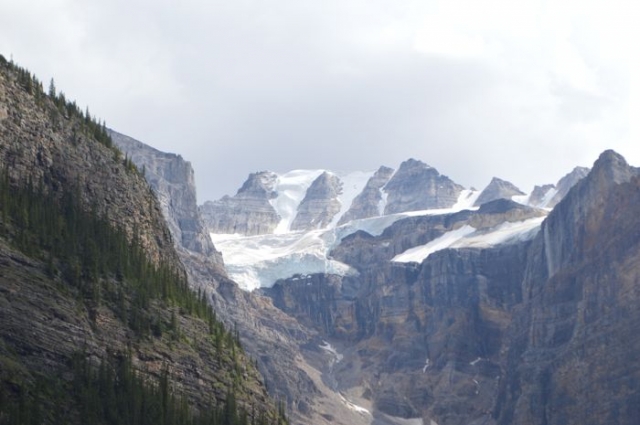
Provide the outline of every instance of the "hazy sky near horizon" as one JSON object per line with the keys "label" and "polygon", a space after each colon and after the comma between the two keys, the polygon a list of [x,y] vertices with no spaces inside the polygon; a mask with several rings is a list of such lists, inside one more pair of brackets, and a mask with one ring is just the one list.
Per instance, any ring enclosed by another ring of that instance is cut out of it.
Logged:
{"label": "hazy sky near horizon", "polygon": [[451,0],[443,1],[331,0],[215,1],[121,0],[0,0],[0,53],[33,71],[46,85],[54,77],[57,88],[107,122],[107,126],[162,150],[178,153],[194,165],[199,203],[235,193],[250,172],[264,170],[282,172],[298,168],[322,168],[341,171],[375,169],[382,164],[394,167],[409,157],[421,159],[464,186],[484,187],[494,175],[511,181],[527,192],[536,184],[554,182],[577,165],[590,166],[602,150],[612,148],[624,155],[632,165],[640,166],[639,99],[640,7],[633,1]]}

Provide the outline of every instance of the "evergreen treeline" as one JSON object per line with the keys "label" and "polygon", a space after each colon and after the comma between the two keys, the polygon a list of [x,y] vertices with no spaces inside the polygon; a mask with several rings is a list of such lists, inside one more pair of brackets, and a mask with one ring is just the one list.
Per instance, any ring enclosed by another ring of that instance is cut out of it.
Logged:
{"label": "evergreen treeline", "polygon": [[[58,423],[80,422],[86,425],[268,425],[273,423],[263,414],[250,418],[244,410],[238,408],[234,392],[229,392],[224,402],[217,406],[212,402],[209,409],[201,411],[191,408],[184,397],[177,396],[171,386],[168,371],[164,369],[158,379],[150,379],[133,368],[130,356],[115,357],[100,363],[98,367],[91,365],[84,354],[78,353],[71,361],[71,368],[73,372],[73,381],[67,384],[51,380],[42,380],[28,390],[22,389],[16,401],[0,411],[0,425],[40,425],[45,422]],[[52,403],[45,409],[41,403],[53,396],[58,397],[57,403]],[[283,406],[279,407],[277,423],[285,423]],[[0,388],[0,407],[7,395]],[[68,398],[76,408],[70,410]]]}
{"label": "evergreen treeline", "polygon": [[[129,358],[103,360],[99,367],[93,367],[80,355],[70,367],[72,382],[67,377],[34,375],[37,382],[12,383],[7,387],[0,384],[0,424],[84,423],[95,424],[270,424],[286,423],[284,406],[278,406],[278,415],[268,420],[258,414],[249,415],[236,404],[236,391],[243,378],[242,349],[237,331],[229,332],[217,318],[202,292],[195,293],[189,288],[183,271],[164,264],[156,264],[147,257],[139,235],[114,226],[107,218],[80,205],[80,188],[66,187],[64,193],[54,193],[41,182],[17,182],[12,180],[8,171],[0,163],[0,236],[26,255],[42,262],[52,282],[56,282],[61,292],[75,298],[84,306],[95,327],[100,308],[109,308],[131,331],[131,336],[139,340],[161,338],[182,339],[178,316],[185,314],[196,316],[209,324],[209,338],[217,354],[224,357],[223,365],[230,359],[229,369],[233,377],[233,387],[229,388],[223,405],[200,406],[200,410],[189,407],[185,399],[173,395],[166,370],[158,380],[146,373],[135,371]],[[8,61],[0,55],[0,66],[8,69],[21,87],[32,96],[38,106],[47,111],[54,128],[62,126],[63,119],[74,119],[74,143],[77,128],[89,141],[95,140],[113,150],[115,159],[120,160],[123,154],[112,142],[105,126],[57,91],[52,80],[47,94],[42,85],[30,72]],[[128,171],[138,171],[131,160],[125,156],[124,162]],[[167,314],[158,314],[163,310],[171,310],[170,319]]]}
{"label": "evergreen treeline", "polygon": [[[58,92],[53,79],[50,81],[48,92],[45,92],[42,83],[31,72],[0,55],[0,66],[6,67],[14,74],[19,85],[28,93],[32,95],[38,105],[42,107],[45,106],[45,100],[49,97],[55,110],[49,110],[51,121],[55,124],[59,124],[60,118],[58,114],[67,119],[74,118],[80,119],[83,123],[83,127],[85,134],[113,150],[118,156],[121,152],[114,144],[106,129],[105,123],[101,122],[91,115],[88,109],[83,112],[76,102],[68,100],[63,92]],[[127,159],[126,164],[129,168],[136,168],[131,161]]]}
{"label": "evergreen treeline", "polygon": [[[228,333],[209,305],[203,292],[196,294],[189,288],[184,274],[163,264],[155,265],[148,259],[137,234],[129,238],[124,230],[113,227],[109,221],[93,212],[85,212],[76,200],[80,196],[72,191],[65,192],[60,199],[45,190],[42,185],[35,186],[30,182],[24,187],[11,185],[7,169],[0,169],[0,235],[8,236],[15,246],[27,255],[45,261],[51,278],[58,278],[78,290],[91,313],[103,302],[114,306],[118,315],[140,337],[148,336],[151,332],[160,337],[164,328],[146,313],[152,300],[160,300],[168,306],[178,306],[181,311],[198,317],[209,322],[212,334],[229,339]],[[235,335],[230,335],[235,344],[239,343]]]}
{"label": "evergreen treeline", "polygon": [[[30,182],[24,187],[11,183],[7,169],[0,169],[0,235],[28,256],[41,260],[51,278],[57,281],[63,291],[71,291],[86,307],[91,319],[95,319],[96,309],[103,305],[112,309],[123,322],[127,324],[137,338],[161,337],[166,333],[172,338],[181,338],[176,311],[196,316],[208,322],[210,335],[217,352],[230,351],[236,379],[241,379],[241,364],[236,352],[242,351],[237,331],[231,332],[216,318],[203,293],[195,293],[189,289],[184,274],[164,265],[155,265],[147,258],[137,235],[129,238],[124,230],[115,228],[104,218],[82,209],[73,190],[59,198]],[[121,360],[114,366],[104,361],[96,371],[85,361],[76,360],[73,369],[74,382],[73,392],[83,423],[94,424],[249,424],[249,416],[236,405],[234,391],[228,392],[224,406],[211,408],[202,412],[193,412],[184,399],[175,397],[168,389],[168,377],[165,372],[158,383],[146,381],[131,366],[130,359]],[[38,407],[39,399],[49,399],[56,390],[41,382],[28,391],[22,388],[16,401],[0,390],[0,406],[5,406],[0,413],[0,424],[41,424],[44,414]],[[150,308],[153,300],[172,310],[171,319],[165,322]],[[286,423],[284,408],[279,408],[279,416],[274,423]],[[267,424],[267,419],[253,415],[250,423]]]}

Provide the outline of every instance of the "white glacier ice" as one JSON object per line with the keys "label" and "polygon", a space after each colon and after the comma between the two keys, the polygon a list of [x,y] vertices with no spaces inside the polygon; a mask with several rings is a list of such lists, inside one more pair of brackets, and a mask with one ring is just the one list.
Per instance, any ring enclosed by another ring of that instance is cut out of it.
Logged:
{"label": "white glacier ice", "polygon": [[[227,271],[230,277],[238,283],[242,289],[250,291],[262,287],[270,287],[279,279],[289,278],[299,274],[327,273],[346,276],[357,272],[344,263],[329,258],[329,252],[338,245],[343,238],[360,230],[364,231],[374,236],[378,236],[388,227],[397,221],[407,217],[446,214],[466,209],[478,209],[472,206],[479,192],[466,190],[460,194],[458,202],[451,208],[407,212],[352,221],[340,226],[303,232],[288,232],[289,227],[295,216],[294,212],[304,196],[303,188],[307,187],[324,171],[320,170],[302,172],[298,170],[279,177],[278,187],[286,192],[271,202],[283,219],[280,223],[275,234],[248,236],[233,234],[210,234],[217,249],[222,252]],[[364,173],[358,175],[354,173],[350,184],[356,186],[366,182]],[[354,189],[350,194],[344,196],[345,202],[353,196]]]}
{"label": "white glacier ice", "polygon": [[404,263],[413,262],[420,263],[431,254],[438,251],[451,247],[455,243],[462,239],[466,236],[475,232],[476,230],[473,226],[465,225],[455,230],[450,231],[424,245],[408,249],[402,253],[395,256],[391,261]]}
{"label": "white glacier ice", "polygon": [[298,207],[304,198],[307,190],[316,178],[322,174],[325,170],[294,170],[278,176],[273,189],[277,192],[278,196],[269,201],[281,219],[274,232],[274,233],[279,234],[288,232],[292,223],[296,216]]}
{"label": "white glacier ice", "polygon": [[402,253],[395,256],[392,260],[394,262],[415,262],[419,263],[423,261],[430,255],[438,251],[449,248],[485,248],[493,246],[531,239],[537,234],[545,217],[543,216],[530,219],[518,222],[507,222],[486,230],[477,230],[471,226],[466,225],[454,230],[448,232],[424,245],[408,249]]}
{"label": "white glacier ice", "polygon": [[340,219],[349,209],[355,197],[361,193],[369,179],[373,176],[374,172],[353,172],[351,173],[342,175],[336,172],[336,174],[342,182],[342,192],[339,196],[338,199],[341,205],[341,210],[335,215],[330,224],[329,227],[335,227]]}

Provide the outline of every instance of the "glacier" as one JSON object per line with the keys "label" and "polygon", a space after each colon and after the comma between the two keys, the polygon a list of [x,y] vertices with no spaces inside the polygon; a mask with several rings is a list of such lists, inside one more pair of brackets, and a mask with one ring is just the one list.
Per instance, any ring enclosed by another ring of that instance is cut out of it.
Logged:
{"label": "glacier", "polygon": [[[332,223],[327,228],[309,231],[289,232],[285,231],[292,221],[292,214],[285,217],[279,226],[279,233],[253,236],[248,236],[237,234],[219,234],[211,233],[211,239],[218,250],[222,253],[228,274],[243,289],[249,291],[265,287],[271,287],[277,280],[289,278],[298,275],[304,276],[316,273],[324,273],[345,276],[357,274],[356,270],[345,264],[331,258],[329,254],[340,242],[343,238],[360,230],[377,237],[388,227],[400,219],[417,216],[448,214],[466,209],[475,210],[472,206],[480,192],[466,189],[460,195],[457,203],[451,208],[414,211],[356,220],[337,227]],[[304,187],[311,178],[312,173],[303,173],[296,172],[282,185],[289,191],[279,204],[277,200],[273,203],[279,205],[282,212],[289,212],[296,201],[300,202],[303,196],[299,195]],[[366,182],[365,173],[353,175],[350,184],[357,188]],[[353,191],[344,198],[343,205],[348,204],[347,200],[356,196]],[[299,186],[295,187],[291,182],[295,180]],[[349,207],[344,207],[342,213],[346,212]],[[319,175],[323,170],[314,170]]]}

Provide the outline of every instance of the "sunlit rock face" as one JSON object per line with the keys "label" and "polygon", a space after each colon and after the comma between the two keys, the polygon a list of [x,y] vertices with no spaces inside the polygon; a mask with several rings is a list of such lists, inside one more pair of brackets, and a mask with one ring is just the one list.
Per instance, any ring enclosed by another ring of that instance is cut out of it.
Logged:
{"label": "sunlit rock face", "polygon": [[193,170],[190,163],[186,161],[179,155],[161,152],[132,138],[114,131],[109,131],[114,142],[136,165],[144,174],[160,202],[164,216],[171,232],[173,239],[181,246],[188,250],[212,257],[216,263],[222,264],[221,256],[215,249],[198,212],[196,197],[196,190]]}

